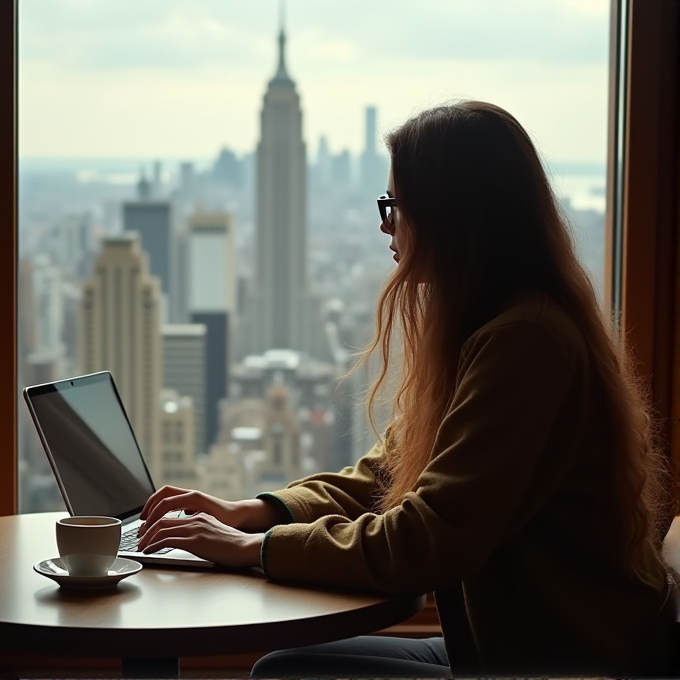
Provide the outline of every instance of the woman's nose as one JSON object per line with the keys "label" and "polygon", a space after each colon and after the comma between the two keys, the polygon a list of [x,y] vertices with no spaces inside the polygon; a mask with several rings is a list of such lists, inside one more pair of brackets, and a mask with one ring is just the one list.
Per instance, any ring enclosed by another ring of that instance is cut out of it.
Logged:
{"label": "woman's nose", "polygon": [[381,222],[380,226],[380,230],[384,233],[389,235],[393,235],[394,231],[394,227],[392,223],[388,220],[385,220]]}

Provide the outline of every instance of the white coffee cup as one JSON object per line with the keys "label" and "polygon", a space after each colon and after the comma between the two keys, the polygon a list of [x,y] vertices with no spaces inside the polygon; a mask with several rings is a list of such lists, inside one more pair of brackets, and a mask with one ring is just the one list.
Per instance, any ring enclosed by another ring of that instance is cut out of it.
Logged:
{"label": "white coffee cup", "polygon": [[56,536],[59,553],[63,564],[71,576],[106,576],[118,553],[121,537],[121,520],[112,517],[98,516],[74,516],[58,520],[56,524]]}

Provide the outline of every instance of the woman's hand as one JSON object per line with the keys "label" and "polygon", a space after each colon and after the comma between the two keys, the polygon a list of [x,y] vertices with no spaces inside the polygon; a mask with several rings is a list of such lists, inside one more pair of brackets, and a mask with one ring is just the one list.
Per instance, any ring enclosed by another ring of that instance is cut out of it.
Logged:
{"label": "woman's hand", "polygon": [[278,513],[274,503],[257,499],[237,501],[225,501],[199,491],[170,486],[164,486],[149,497],[141,513],[141,519],[146,522],[140,529],[139,535],[143,536],[148,528],[169,512],[183,510],[188,514],[204,513],[215,518],[222,524],[249,532],[258,532],[265,531],[278,523]]}
{"label": "woman's hand", "polygon": [[222,565],[234,567],[247,567],[260,566],[260,550],[265,535],[261,533],[255,534],[242,532],[221,522],[216,518],[204,512],[199,512],[187,518],[171,518],[163,517],[152,523],[147,519],[146,529],[139,543],[138,549],[147,553],[170,547],[184,549],[202,558]]}

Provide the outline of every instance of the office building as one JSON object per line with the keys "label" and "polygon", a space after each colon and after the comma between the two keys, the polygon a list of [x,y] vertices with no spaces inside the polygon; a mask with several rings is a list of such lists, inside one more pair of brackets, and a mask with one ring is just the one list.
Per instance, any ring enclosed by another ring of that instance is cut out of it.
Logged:
{"label": "office building", "polygon": [[248,452],[243,452],[238,445],[230,442],[218,442],[211,445],[205,464],[200,470],[201,473],[197,481],[197,488],[220,499],[234,501],[254,496],[258,492],[254,486],[247,486],[246,477],[246,462],[244,465],[244,456],[248,457]]}
{"label": "office building", "polygon": [[240,188],[243,183],[243,164],[230,149],[224,148],[220,152],[218,158],[213,167],[213,178],[220,183],[227,185],[233,188]]}
{"label": "office building", "polygon": [[61,353],[63,349],[63,342],[62,338],[63,328],[62,274],[60,269],[53,265],[48,255],[37,255],[33,260],[31,270],[31,288],[33,300],[34,317],[33,342],[32,351],[40,353]]}
{"label": "office building", "polygon": [[[349,405],[345,404],[346,399],[336,400],[339,371],[337,365],[316,361],[305,354],[287,350],[270,350],[261,355],[251,355],[232,367],[231,375],[232,387],[229,401],[224,410],[221,439],[236,442],[242,447],[260,449],[263,457],[257,468],[263,484],[287,483],[314,470],[338,470],[348,464],[351,441],[346,437],[336,438],[338,421],[347,430],[349,422]],[[246,446],[247,431],[259,430],[257,445]]]}
{"label": "office building", "polygon": [[159,278],[163,300],[162,319],[169,321],[178,321],[177,296],[174,278],[176,267],[176,251],[175,236],[173,232],[173,207],[170,201],[153,199],[150,182],[142,177],[138,184],[138,200],[123,202],[123,229],[127,232],[134,231],[139,233],[142,249],[148,253],[149,259],[150,273]]}
{"label": "office building", "polygon": [[55,263],[61,270],[67,280],[80,281],[87,276],[93,250],[93,232],[94,228],[92,216],[88,213],[69,214],[58,220],[54,228],[54,250]]}
{"label": "office building", "polygon": [[153,169],[152,192],[154,195],[158,195],[161,193],[163,186],[163,170],[162,163],[158,160],[153,163]]}
{"label": "office building", "polygon": [[196,213],[188,221],[188,315],[191,323],[205,326],[205,352],[204,447],[208,447],[217,440],[219,401],[228,395],[228,367],[232,351],[231,342],[232,327],[237,326],[237,277],[235,265],[235,241],[231,216],[226,213]]}
{"label": "office building", "polygon": [[206,351],[207,327],[202,324],[174,324],[162,326],[163,354],[163,386],[167,389],[176,390],[180,395],[190,397],[193,405],[195,439],[193,445],[194,456],[207,451],[206,434],[206,400],[207,396],[206,385],[207,376],[206,367]]}
{"label": "office building", "polygon": [[294,411],[290,392],[282,380],[275,380],[267,392],[264,405],[262,436],[262,448],[267,453],[259,469],[259,481],[262,486],[261,490],[284,485],[303,476],[302,441],[300,424]]}
{"label": "office building", "polygon": [[[58,293],[58,285],[51,289],[49,283],[51,266],[47,257],[41,260],[20,260],[17,274],[19,279],[18,296],[18,308],[22,311],[17,317],[17,385],[22,386],[49,382],[62,377],[63,352],[49,350],[49,343],[45,347],[44,338],[52,336],[52,331],[45,327],[54,317],[49,313],[40,317],[40,308],[49,307],[49,292]],[[21,405],[16,413],[18,433],[18,479],[21,489],[20,501],[23,511],[45,511],[63,509],[63,504],[55,481],[28,410]],[[36,286],[42,290],[42,295],[36,293]],[[58,276],[52,280],[56,284]]]}
{"label": "office building", "polygon": [[276,373],[273,381],[263,385],[263,392],[259,397],[251,396],[228,404],[224,410],[222,439],[229,444],[230,450],[234,451],[244,467],[244,490],[251,496],[265,490],[282,487],[316,468],[308,454],[311,442],[309,433],[303,431],[298,416],[294,390],[284,380],[282,374]]}
{"label": "office building", "polygon": [[197,178],[193,162],[183,161],[180,165],[180,176],[179,189],[180,193],[186,196],[190,195],[195,188]]}
{"label": "office building", "polygon": [[63,278],[61,270],[53,264],[48,255],[36,255],[30,264],[25,265],[24,280],[29,279],[30,283],[27,292],[33,314],[28,318],[24,327],[26,331],[26,353],[23,367],[26,384],[35,384],[52,381],[60,378],[66,373],[67,363],[64,341],[64,309]]}
{"label": "office building", "polygon": [[323,189],[328,189],[331,184],[332,172],[331,174],[332,159],[329,148],[327,137],[323,134],[319,140],[317,159],[317,165],[316,169],[317,181],[318,186]]}
{"label": "office building", "polygon": [[282,28],[279,37],[278,69],[268,85],[261,114],[261,135],[257,150],[256,253],[253,278],[246,308],[246,321],[239,350],[239,357],[272,349],[290,349],[306,352],[320,360],[327,360],[330,353],[318,301],[312,293],[308,273],[307,253],[306,174],[306,152],[302,134],[302,114],[295,84],[288,74],[285,62],[285,35]]}
{"label": "office building", "polygon": [[352,185],[352,160],[349,150],[345,149],[337,154],[332,156],[331,169],[331,180],[334,186],[343,191],[347,191]]}
{"label": "office building", "polygon": [[193,486],[196,478],[195,437],[194,427],[195,423],[193,404],[191,397],[181,395],[175,390],[163,389],[161,395],[159,457],[160,461],[159,470],[157,474],[156,485],[167,484],[173,484],[179,486]]}
{"label": "office building", "polygon": [[160,325],[161,292],[158,278],[150,274],[147,254],[142,250],[138,234],[132,232],[105,239],[101,251],[95,260],[92,277],[84,283],[80,324],[79,363],[83,374],[107,369],[113,374],[123,403],[153,477],[159,476],[162,470],[158,454],[160,399],[162,384],[162,347]]}
{"label": "office building", "polygon": [[388,161],[385,157],[378,154],[377,147],[377,111],[375,106],[368,106],[365,110],[365,140],[364,149],[361,159],[361,194],[367,196],[377,196],[384,192],[387,184]]}
{"label": "office building", "polygon": [[74,375],[78,370],[77,361],[78,347],[79,343],[78,332],[81,311],[82,297],[82,283],[63,282],[62,291],[63,317],[63,325],[62,338],[64,346],[65,358],[63,375]]}

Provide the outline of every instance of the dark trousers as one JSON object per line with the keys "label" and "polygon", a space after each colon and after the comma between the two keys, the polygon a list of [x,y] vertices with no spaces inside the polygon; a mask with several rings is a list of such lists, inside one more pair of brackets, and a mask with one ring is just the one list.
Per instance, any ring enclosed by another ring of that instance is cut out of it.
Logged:
{"label": "dark trousers", "polygon": [[381,636],[360,636],[334,642],[297,648],[276,651],[266,655],[256,662],[251,672],[251,677],[268,678],[314,678],[321,677],[364,678],[399,677],[408,676],[421,678],[426,677],[451,678],[443,638],[412,639]]}

